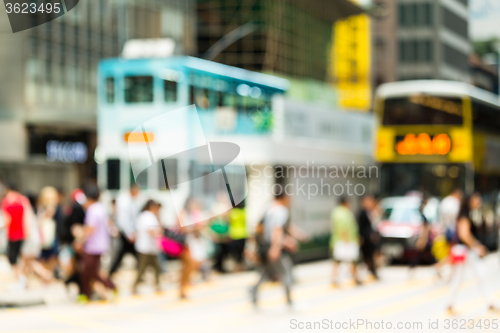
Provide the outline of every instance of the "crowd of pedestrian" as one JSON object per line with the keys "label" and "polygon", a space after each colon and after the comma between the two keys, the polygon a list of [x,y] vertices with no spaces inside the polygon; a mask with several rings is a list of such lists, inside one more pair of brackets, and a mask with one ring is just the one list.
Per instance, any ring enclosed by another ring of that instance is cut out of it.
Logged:
{"label": "crowd of pedestrian", "polygon": [[[146,271],[152,269],[154,276],[154,289],[161,293],[161,281],[167,259],[178,259],[180,264],[179,275],[179,294],[181,298],[187,297],[187,289],[192,283],[192,274],[198,272],[204,280],[208,280],[211,269],[209,257],[215,257],[214,269],[220,272],[246,270],[244,252],[247,233],[244,203],[233,208],[219,196],[216,205],[225,205],[227,212],[212,219],[203,219],[205,214],[200,203],[194,198],[189,198],[175,225],[167,227],[161,217],[162,203],[148,198],[141,206],[140,189],[135,183],[130,189],[111,201],[111,206],[107,207],[100,197],[100,190],[94,185],[74,190],[67,199],[64,192],[49,186],[43,188],[38,195],[22,195],[14,183],[4,185],[4,194],[0,194],[3,225],[7,238],[6,254],[18,286],[22,289],[30,288],[29,283],[35,277],[48,284],[55,280],[61,280],[68,286],[75,284],[78,290],[78,301],[84,303],[94,299],[115,299],[119,294],[113,281],[122,266],[124,257],[128,255],[135,258],[136,277],[130,288],[132,293],[138,293],[138,287],[143,282]],[[107,267],[100,268],[105,255],[110,257]],[[94,288],[96,283],[101,284],[106,291]],[[228,266],[229,256],[234,264]],[[201,224],[191,222],[204,220]]]}
{"label": "crowd of pedestrian", "polygon": [[[19,288],[28,288],[31,276],[37,276],[44,284],[59,279],[67,285],[76,284],[78,291],[78,301],[84,303],[97,298],[115,299],[119,294],[113,280],[127,254],[134,257],[137,274],[130,288],[132,293],[136,294],[147,270],[152,268],[156,293],[161,291],[161,281],[166,261],[172,258],[178,259],[179,297],[185,298],[194,273],[199,272],[202,279],[209,280],[212,269],[221,273],[247,270],[249,261],[255,265],[260,277],[250,290],[251,302],[257,306],[260,285],[266,280],[279,281],[283,284],[288,304],[292,304],[291,289],[295,279],[292,271],[294,264],[293,258],[301,242],[309,241],[309,236],[290,221],[291,198],[283,192],[276,195],[273,202],[266,208],[254,234],[250,238],[243,202],[234,207],[220,194],[211,209],[226,212],[211,218],[203,217],[216,215],[205,212],[200,202],[194,198],[188,198],[183,211],[179,212],[176,225],[167,227],[161,217],[162,203],[148,198],[142,206],[139,199],[140,189],[136,184],[111,202],[111,207],[107,207],[100,199],[100,190],[91,184],[83,190],[75,189],[67,199],[65,193],[53,187],[43,187],[38,196],[21,194],[14,183],[6,184],[2,198],[1,207],[8,244],[6,254]],[[480,282],[481,288],[490,308],[495,308],[485,281],[485,269],[482,260],[488,250],[481,242],[480,227],[485,226],[480,193],[465,197],[458,188],[440,202],[438,222],[432,226],[424,212],[429,200],[428,195],[423,195],[419,211],[421,222],[410,260],[410,271],[419,264],[424,256],[430,253],[434,257],[436,271],[440,278],[444,266],[451,266],[449,311],[453,311],[453,306],[466,264],[470,263]],[[330,252],[333,259],[332,285],[340,287],[339,265],[349,266],[352,278],[358,286],[363,283],[357,267],[363,264],[374,280],[379,280],[378,268],[381,260],[381,237],[377,228],[383,216],[377,196],[368,194],[361,198],[359,211],[356,216],[347,197],[336,198],[337,204],[331,212]],[[111,258],[108,270],[101,269],[102,257],[109,254]],[[106,291],[96,292],[95,282],[102,285]],[[113,252],[112,242],[118,243]]]}

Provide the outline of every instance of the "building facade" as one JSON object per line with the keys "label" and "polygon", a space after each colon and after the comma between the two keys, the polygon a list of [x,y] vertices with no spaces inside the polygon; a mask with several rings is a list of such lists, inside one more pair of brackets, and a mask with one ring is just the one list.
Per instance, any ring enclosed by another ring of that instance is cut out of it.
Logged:
{"label": "building facade", "polygon": [[471,45],[468,34],[468,0],[441,0],[437,1],[425,0],[376,0],[375,40],[376,68],[376,84],[398,80],[431,79],[455,80],[469,82],[470,75],[468,58],[472,51]]}
{"label": "building facade", "polygon": [[218,62],[254,71],[267,72],[294,78],[329,81],[328,67],[332,34],[332,24],[337,20],[362,13],[362,9],[349,0],[326,1],[322,0],[301,1],[297,0],[264,0],[249,1],[229,0],[197,0],[197,41],[199,56]]}
{"label": "building facade", "polygon": [[0,105],[0,135],[3,147],[0,151],[0,180],[17,182],[23,191],[38,191],[42,186],[51,185],[67,188],[73,188],[95,178],[95,164],[93,158],[96,141],[95,135],[96,125],[97,65],[100,59],[119,56],[126,40],[137,38],[172,38],[176,43],[176,53],[194,54],[196,50],[194,24],[194,9],[192,1],[178,0],[94,0],[80,2],[75,8],[55,20],[22,32],[12,33],[6,12],[0,12]]}

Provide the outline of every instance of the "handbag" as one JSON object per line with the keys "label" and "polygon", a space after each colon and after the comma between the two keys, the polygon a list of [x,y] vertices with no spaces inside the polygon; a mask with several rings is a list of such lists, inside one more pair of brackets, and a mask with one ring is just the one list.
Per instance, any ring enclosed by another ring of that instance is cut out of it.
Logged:
{"label": "handbag", "polygon": [[181,253],[183,249],[183,246],[179,243],[175,241],[164,236],[163,236],[158,239],[159,245],[159,246],[167,255],[175,257],[178,257]]}
{"label": "handbag", "polygon": [[159,247],[168,255],[175,257],[178,257],[181,253],[186,243],[186,239],[185,235],[179,232],[169,229],[165,228],[163,232],[163,236],[159,238],[158,242]]}
{"label": "handbag", "polygon": [[354,262],[358,260],[359,256],[359,246],[357,242],[348,242],[340,240],[335,243],[333,251],[333,257],[336,261],[345,262]]}

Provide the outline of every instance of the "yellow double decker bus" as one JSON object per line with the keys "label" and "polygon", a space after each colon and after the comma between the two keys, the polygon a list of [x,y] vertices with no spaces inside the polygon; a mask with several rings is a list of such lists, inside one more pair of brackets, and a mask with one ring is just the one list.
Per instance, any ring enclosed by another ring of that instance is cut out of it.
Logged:
{"label": "yellow double decker bus", "polygon": [[466,192],[477,190],[497,202],[500,185],[500,101],[499,96],[461,82],[430,80],[418,80],[389,83],[381,85],[376,92],[375,107],[375,115],[377,127],[375,149],[375,156],[380,164],[380,190],[383,195],[392,196],[403,195],[412,190],[425,190],[438,197],[446,196],[453,188],[460,187]]}

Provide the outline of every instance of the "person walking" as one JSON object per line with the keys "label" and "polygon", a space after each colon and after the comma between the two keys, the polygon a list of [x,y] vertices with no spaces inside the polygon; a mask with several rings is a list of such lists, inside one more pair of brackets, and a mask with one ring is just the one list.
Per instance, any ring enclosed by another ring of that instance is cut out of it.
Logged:
{"label": "person walking", "polygon": [[28,277],[34,273],[40,277],[44,283],[48,283],[53,277],[52,273],[43,266],[38,260],[42,250],[42,245],[40,228],[36,212],[36,204],[37,200],[36,196],[28,195],[27,197],[31,206],[25,208],[25,225],[28,231],[21,249],[21,256],[24,262],[24,269],[26,277]]}
{"label": "person walking", "polygon": [[74,189],[71,194],[71,202],[69,210],[65,215],[58,231],[58,240],[60,244],[60,261],[62,273],[65,277],[64,285],[68,286],[72,283],[76,284],[81,295],[82,293],[81,277],[82,249],[79,250],[78,243],[75,239],[75,235],[77,230],[83,227],[85,219],[85,212],[83,206],[86,202],[86,198],[84,192],[80,189]]}
{"label": "person walking", "polygon": [[456,242],[456,223],[460,209],[463,196],[463,192],[457,187],[451,194],[447,196],[440,202],[438,211],[439,215],[439,234],[436,238],[433,247],[433,253],[436,258],[437,262],[435,265],[438,278],[441,277],[441,270],[449,261],[449,253],[450,245],[454,242]]}
{"label": "person walking", "polygon": [[439,218],[441,230],[445,236],[448,242],[451,242],[452,240],[459,212],[460,212],[461,202],[463,198],[463,192],[457,187],[451,194],[442,199],[439,205]]}
{"label": "person walking", "polygon": [[432,232],[430,224],[427,218],[424,214],[424,210],[429,200],[427,195],[424,195],[421,204],[419,208],[419,213],[421,217],[421,223],[419,232],[418,237],[415,243],[415,247],[414,251],[410,260],[409,272],[410,278],[413,278],[415,272],[415,268],[419,265],[423,257],[427,254],[431,254],[431,238]]}
{"label": "person walking", "polygon": [[237,265],[237,271],[244,271],[244,253],[247,235],[246,220],[246,213],[244,205],[244,201],[243,201],[230,211],[228,215],[229,219],[229,228],[228,233],[231,240],[230,245],[230,253],[233,255]]}
{"label": "person walking", "polygon": [[363,257],[363,261],[375,279],[378,279],[378,276],[374,256],[376,245],[379,241],[380,238],[373,228],[372,216],[377,207],[377,201],[374,195],[368,194],[362,198],[361,205],[362,208],[358,216],[358,224],[362,255]]}
{"label": "person walking", "polygon": [[284,286],[288,305],[292,305],[291,291],[292,281],[292,270],[293,264],[292,259],[287,252],[283,251],[285,243],[285,229],[289,219],[290,198],[284,191],[274,196],[275,200],[267,210],[262,221],[263,233],[261,248],[259,251],[260,255],[260,276],[258,281],[250,290],[251,300],[254,306],[257,306],[258,300],[258,290],[261,284],[266,280],[270,280],[279,279]]}
{"label": "person walking", "polygon": [[226,270],[224,266],[225,259],[229,253],[230,248],[229,225],[229,212],[231,205],[227,198],[227,194],[222,193],[218,193],[217,199],[212,208],[213,212],[218,212],[222,211],[225,212],[214,217],[210,222],[210,227],[209,231],[213,242],[215,246],[214,262],[213,269],[220,273],[226,273]]}
{"label": "person walking", "polygon": [[453,312],[453,307],[463,275],[465,264],[470,264],[479,280],[480,287],[487,304],[490,310],[496,310],[492,298],[492,294],[486,283],[486,270],[482,258],[486,255],[487,251],[486,247],[478,241],[478,225],[482,225],[482,200],[479,193],[476,193],[464,199],[462,203],[456,224],[456,230],[458,238],[458,244],[453,246],[451,250],[451,261],[455,266],[450,286],[450,302],[448,307],[448,311]]}
{"label": "person walking", "polygon": [[89,186],[85,191],[86,201],[85,206],[86,210],[85,221],[83,232],[84,243],[83,248],[83,264],[81,276],[82,280],[82,287],[83,295],[78,299],[84,303],[90,299],[92,290],[92,284],[95,280],[101,283],[107,288],[112,290],[114,296],[117,296],[117,289],[113,283],[109,278],[105,278],[100,275],[100,269],[101,255],[109,251],[110,245],[110,237],[108,227],[108,214],[103,204],[98,202],[100,194],[99,189],[94,186]]}
{"label": "person walking", "polygon": [[112,276],[120,267],[124,255],[128,253],[133,255],[137,258],[136,250],[134,246],[135,238],[135,230],[137,218],[139,214],[139,209],[136,202],[137,197],[140,193],[140,189],[138,185],[134,183],[131,187],[129,192],[121,194],[116,201],[116,226],[119,231],[120,247],[113,260],[111,266],[108,276]]}
{"label": "person walking", "polygon": [[341,197],[338,206],[334,208],[331,214],[331,228],[332,232],[330,240],[330,246],[333,251],[333,259],[332,282],[334,286],[338,286],[338,267],[340,263],[347,263],[350,265],[352,276],[358,285],[362,283],[357,279],[357,272],[356,265],[359,259],[359,238],[358,225],[354,215],[350,209],[350,205],[346,197]]}
{"label": "person walking", "polygon": [[17,186],[13,183],[11,183],[6,186],[6,194],[2,204],[2,211],[5,221],[5,228],[7,232],[7,237],[8,243],[7,254],[8,260],[12,268],[16,280],[20,283],[22,288],[25,288],[27,283],[27,279],[25,275],[21,274],[24,268],[19,263],[19,257],[21,253],[21,249],[24,241],[27,235],[28,229],[25,222],[27,207],[30,206],[29,200],[17,191]]}
{"label": "person walking", "polygon": [[42,240],[42,250],[40,256],[40,260],[46,269],[55,275],[56,268],[58,263],[58,244],[56,235],[57,225],[55,218],[55,216],[60,199],[59,194],[55,187],[47,186],[41,189],[38,200],[37,211],[38,220],[40,225]]}
{"label": "person walking", "polygon": [[159,221],[159,212],[161,207],[160,203],[153,200],[148,200],[138,217],[136,226],[137,234],[135,244],[135,248],[138,258],[138,273],[133,288],[133,293],[137,294],[137,288],[147,268],[150,267],[154,270],[156,291],[160,293],[160,275],[161,273],[158,258],[159,248],[157,244],[157,239],[161,237],[162,231],[161,225]]}

